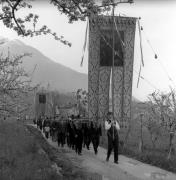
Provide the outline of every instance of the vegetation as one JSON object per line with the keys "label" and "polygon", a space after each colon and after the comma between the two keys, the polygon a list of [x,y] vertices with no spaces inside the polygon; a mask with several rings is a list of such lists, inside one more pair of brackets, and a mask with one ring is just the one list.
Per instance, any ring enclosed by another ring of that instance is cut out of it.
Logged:
{"label": "vegetation", "polygon": [[47,156],[45,152],[40,148],[42,147],[38,143],[35,138],[28,130],[24,125],[17,123],[19,124],[13,123],[6,123],[2,122],[0,126],[0,134],[1,138],[0,145],[0,179],[3,180],[13,179],[16,180],[25,180],[23,179],[33,180],[37,179],[38,180],[45,180],[54,179],[52,180],[60,179],[59,176],[52,167],[53,163]]}
{"label": "vegetation", "polygon": [[[38,15],[31,13],[27,14],[22,17],[18,15],[21,9],[27,9],[25,8],[31,9],[32,7],[32,0],[27,1],[25,0],[2,0],[0,1],[1,9],[0,14],[0,18],[6,27],[12,29],[17,32],[18,35],[23,36],[27,36],[31,37],[40,35],[44,34],[44,35],[48,34],[51,35],[57,40],[66,45],[71,46],[71,43],[65,40],[63,36],[59,36],[45,25],[37,29],[37,25],[39,17]],[[111,7],[112,1],[108,0],[103,0],[98,3],[97,5],[95,0],[86,0],[88,1],[82,0],[48,0],[48,3],[50,3],[55,7],[57,8],[59,13],[65,14],[67,16],[70,23],[80,20],[84,21],[86,18],[92,14],[100,14],[106,11],[106,12],[111,10]],[[125,0],[123,1],[118,1],[121,3],[133,3],[133,0]]]}
{"label": "vegetation", "polygon": [[28,126],[29,131],[34,135],[38,143],[40,143],[40,144],[43,149],[47,154],[50,160],[54,162],[61,168],[61,172],[63,179],[70,180],[74,179],[79,180],[85,179],[90,180],[97,179],[101,179],[101,175],[100,175],[96,173],[89,172],[88,170],[83,168],[81,165],[81,160],[76,157],[70,157],[69,152],[70,154],[70,151],[65,149],[60,148],[56,149],[49,145],[46,141],[41,135],[39,131],[35,128],[31,126]]}
{"label": "vegetation", "polygon": [[70,156],[67,156],[67,151],[63,149],[56,149],[50,146],[43,137],[39,131],[35,128],[31,126],[27,126],[24,124],[19,122],[14,124],[14,120],[10,122],[1,122],[0,127],[0,134],[1,138],[0,143],[0,180],[12,180],[10,179],[18,180],[55,180],[66,179],[68,180],[75,179],[79,180],[84,179],[95,179],[101,175],[89,172],[85,169],[80,166],[82,160],[78,160],[77,157],[70,159]]}
{"label": "vegetation", "polygon": [[[132,112],[133,116],[129,125],[129,129],[121,129],[120,134],[120,154],[123,154],[141,161],[147,163],[157,166],[169,171],[176,172],[176,159],[175,154],[176,142],[175,133],[176,123],[175,119],[176,115],[175,112],[176,104],[175,100],[176,94],[172,89],[169,93],[157,93],[155,92],[149,96],[149,101],[144,103],[140,102],[133,102],[132,108]],[[102,142],[102,146],[107,147],[106,133],[103,135]],[[127,139],[127,133],[129,134]]]}
{"label": "vegetation", "polygon": [[[176,172],[175,143],[176,121],[176,94],[172,89],[171,92],[167,94],[155,92],[149,96],[150,101],[142,104],[135,104],[133,107],[133,116],[128,129],[120,131],[121,147],[120,151],[124,154],[171,171]],[[1,124],[0,129],[0,134],[1,138],[0,145],[1,149],[0,150],[0,179],[51,179],[49,178],[55,179],[59,176],[51,168],[52,161],[57,157],[50,152],[53,152],[41,138],[35,139],[27,129],[22,124],[11,124]],[[1,116],[20,114],[25,114],[32,106],[31,94],[33,93],[34,87],[31,87],[29,75],[20,67],[21,61],[24,56],[28,56],[31,54],[24,54],[19,56],[11,57],[8,53],[6,57],[0,55],[0,112]],[[6,27],[16,31],[19,36],[27,36],[32,37],[34,36],[50,34],[57,40],[66,45],[71,46],[71,43],[65,40],[63,36],[59,36],[45,25],[39,28],[37,26],[39,16],[32,13],[18,17],[18,13],[21,9],[32,8],[32,1],[20,0],[0,0],[0,19]],[[49,0],[49,2],[61,12],[67,16],[70,23],[80,20],[84,21],[88,17],[92,14],[99,14],[112,9],[108,0],[103,0],[101,4],[96,4],[94,0],[90,0],[86,1],[82,0]],[[54,101],[55,104],[74,103],[77,101],[82,102],[79,94],[77,91],[77,99],[75,100],[73,96],[60,94],[56,92],[52,92]],[[69,165],[62,160],[57,160],[57,163],[63,163],[64,168],[70,172],[71,164]],[[107,147],[106,142],[106,135],[103,131],[102,146]],[[40,152],[41,146],[49,154],[49,158]],[[33,130],[29,128],[31,132],[35,133],[39,138],[39,135]],[[131,3],[132,1],[128,0],[123,2]],[[66,173],[67,177],[71,175]]]}
{"label": "vegetation", "polygon": [[1,53],[0,58],[0,109],[0,113],[2,116],[13,115],[13,116],[19,114],[23,113],[30,105],[28,101],[25,100],[28,98],[29,93],[33,92],[37,86],[31,86],[31,79],[29,74],[25,72],[21,65],[22,63],[22,59],[26,56],[30,56],[30,54],[25,54],[13,56],[11,56],[10,52],[6,52],[8,53],[6,54]]}

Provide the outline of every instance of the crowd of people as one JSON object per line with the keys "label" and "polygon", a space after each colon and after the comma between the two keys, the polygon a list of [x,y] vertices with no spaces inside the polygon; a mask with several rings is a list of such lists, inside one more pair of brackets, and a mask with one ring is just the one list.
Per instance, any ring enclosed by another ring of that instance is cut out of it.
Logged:
{"label": "crowd of people", "polygon": [[93,144],[93,148],[96,155],[98,152],[98,148],[100,140],[100,136],[102,135],[101,125],[99,125],[95,122],[80,118],[80,115],[76,116],[72,115],[71,117],[65,118],[61,117],[59,120],[54,118],[44,117],[39,117],[36,122],[37,126],[40,130],[44,132],[46,138],[47,138],[51,137],[52,141],[57,141],[59,147],[64,147],[66,143],[68,147],[74,150],[79,155],[83,154],[82,153],[82,148],[84,147],[88,149],[89,151],[89,147],[91,143]]}
{"label": "crowd of people", "polygon": [[[92,143],[95,154],[99,153],[98,152],[98,148],[100,140],[100,136],[102,135],[102,130],[101,125],[99,125],[95,122],[80,118],[80,116],[75,116],[73,115],[67,118],[67,119],[62,117],[58,120],[59,119],[44,117],[39,117],[36,122],[37,126],[40,130],[44,132],[46,138],[47,138],[51,137],[52,141],[57,141],[59,147],[64,147],[66,143],[68,147],[74,150],[79,155],[83,154],[82,153],[82,148],[84,147],[88,149],[89,150],[90,143]],[[118,155],[119,137],[119,133],[120,127],[118,122],[114,120],[112,112],[108,112],[106,121],[105,122],[105,130],[107,130],[108,144],[107,156],[106,161],[110,161],[109,160],[112,150],[114,150],[114,163],[118,163]]]}

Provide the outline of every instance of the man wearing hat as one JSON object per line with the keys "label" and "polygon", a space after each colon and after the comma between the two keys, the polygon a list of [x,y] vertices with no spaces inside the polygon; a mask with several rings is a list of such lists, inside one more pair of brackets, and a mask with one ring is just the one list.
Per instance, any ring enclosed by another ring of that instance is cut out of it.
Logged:
{"label": "man wearing hat", "polygon": [[119,137],[118,132],[120,129],[119,123],[113,119],[113,114],[112,112],[108,112],[107,116],[107,120],[105,122],[105,130],[107,130],[108,142],[108,148],[106,161],[109,161],[109,158],[113,149],[114,149],[114,163],[118,164],[118,151]]}

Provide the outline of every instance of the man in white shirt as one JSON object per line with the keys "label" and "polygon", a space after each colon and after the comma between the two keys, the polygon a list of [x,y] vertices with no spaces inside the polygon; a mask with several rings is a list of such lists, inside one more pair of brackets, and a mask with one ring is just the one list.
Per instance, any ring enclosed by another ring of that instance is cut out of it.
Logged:
{"label": "man in white shirt", "polygon": [[105,130],[107,130],[108,142],[108,148],[106,161],[109,161],[109,158],[113,149],[114,149],[114,163],[118,164],[118,150],[119,138],[118,131],[120,130],[120,126],[119,126],[118,122],[113,120],[113,116],[112,112],[108,112],[107,116],[107,120],[105,122]]}

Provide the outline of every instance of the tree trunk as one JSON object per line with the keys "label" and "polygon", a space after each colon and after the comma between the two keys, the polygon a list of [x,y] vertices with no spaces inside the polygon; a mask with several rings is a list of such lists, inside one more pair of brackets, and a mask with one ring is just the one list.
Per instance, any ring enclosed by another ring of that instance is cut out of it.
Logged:
{"label": "tree trunk", "polygon": [[153,138],[153,134],[151,132],[150,135],[152,144],[152,148],[155,149],[156,148],[155,143],[156,140]]}
{"label": "tree trunk", "polygon": [[139,144],[139,152],[143,152],[143,143],[142,139],[140,139]]}
{"label": "tree trunk", "polygon": [[172,155],[173,147],[173,145],[174,133],[170,133],[169,136],[169,151],[167,159],[170,159]]}
{"label": "tree trunk", "polygon": [[140,135],[139,148],[139,152],[143,152],[143,123],[142,119],[143,115],[142,113],[140,117],[141,117],[140,121],[141,120]]}
{"label": "tree trunk", "polygon": [[124,147],[127,143],[129,136],[129,135],[131,131],[131,126],[130,123],[126,134],[123,142],[124,142],[123,145],[123,149]]}

